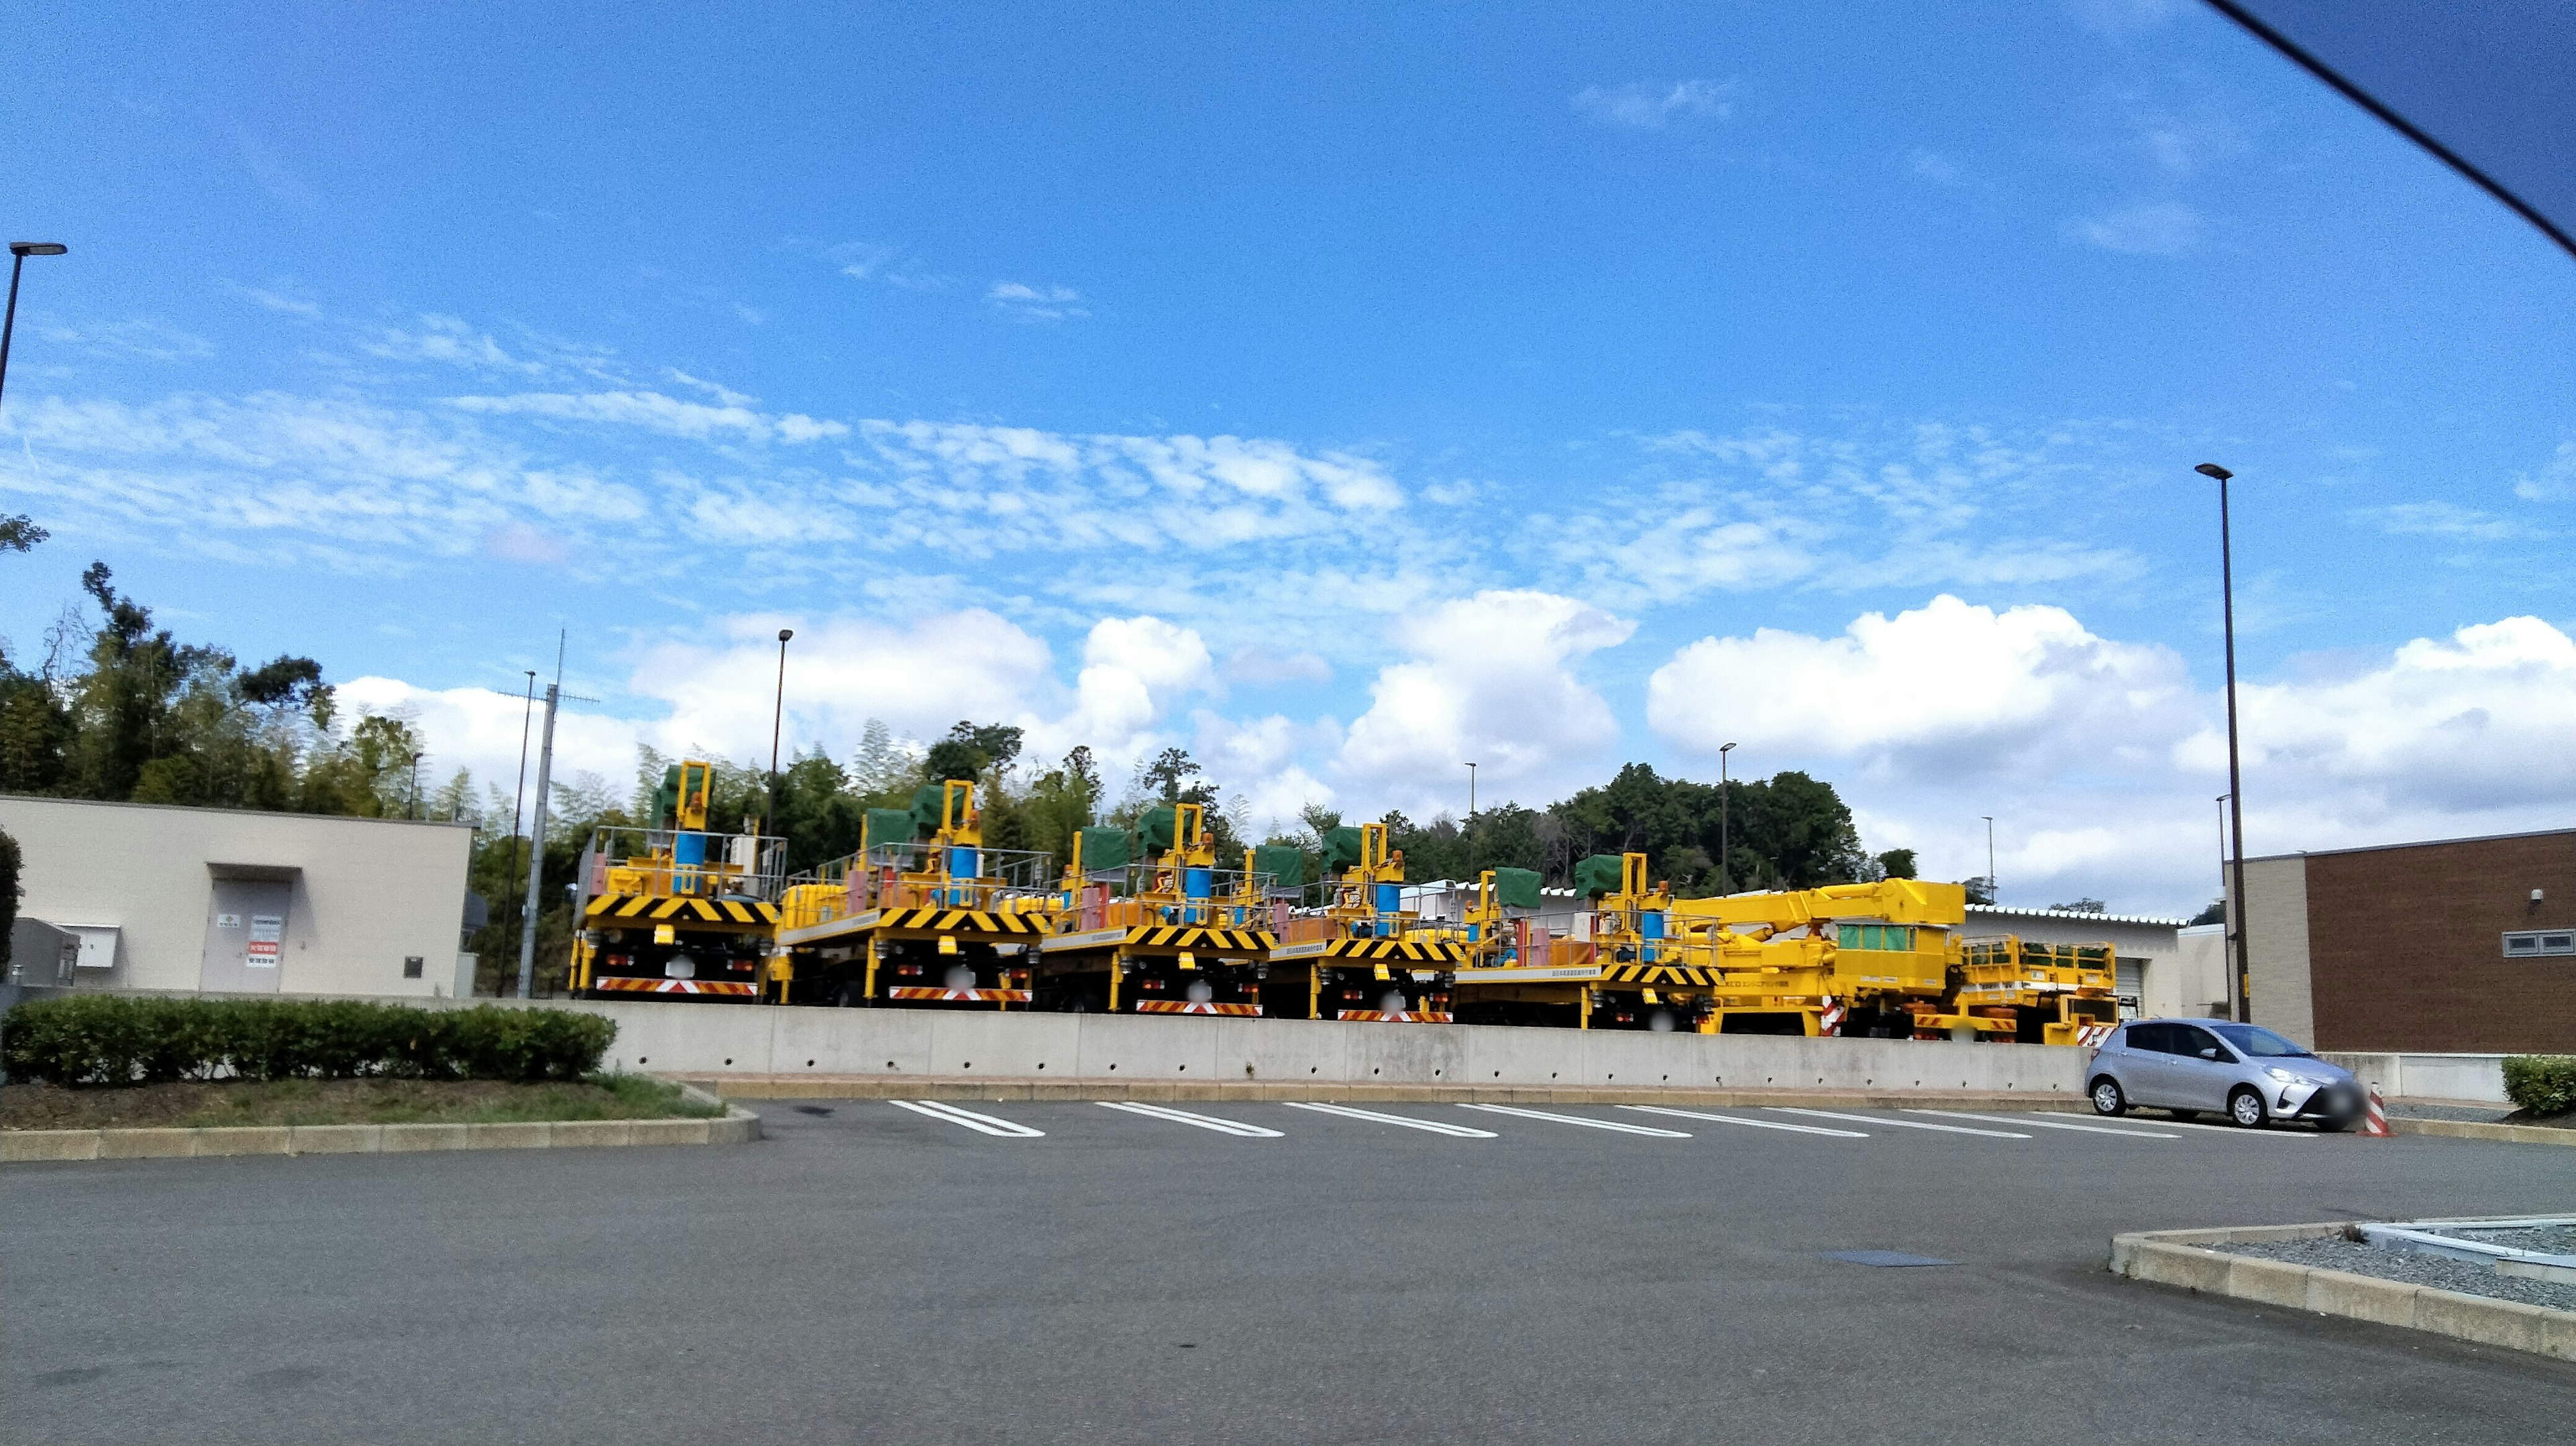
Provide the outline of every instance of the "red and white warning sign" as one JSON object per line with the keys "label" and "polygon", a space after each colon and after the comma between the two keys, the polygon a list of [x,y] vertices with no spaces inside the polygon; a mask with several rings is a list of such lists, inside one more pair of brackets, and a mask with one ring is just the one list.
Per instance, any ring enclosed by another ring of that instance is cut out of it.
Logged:
{"label": "red and white warning sign", "polygon": [[252,915],[250,922],[249,938],[245,946],[244,965],[251,968],[278,968],[282,942],[284,917],[271,915]]}

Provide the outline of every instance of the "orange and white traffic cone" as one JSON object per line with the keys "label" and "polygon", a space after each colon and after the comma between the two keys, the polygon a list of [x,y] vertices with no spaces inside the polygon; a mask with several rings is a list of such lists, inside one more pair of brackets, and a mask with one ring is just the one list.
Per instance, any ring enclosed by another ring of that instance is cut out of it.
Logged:
{"label": "orange and white traffic cone", "polygon": [[2368,1087],[2366,1108],[2359,1134],[2366,1137],[2385,1138],[2391,1135],[2387,1122],[2384,1104],[2378,1089],[2375,1084]]}

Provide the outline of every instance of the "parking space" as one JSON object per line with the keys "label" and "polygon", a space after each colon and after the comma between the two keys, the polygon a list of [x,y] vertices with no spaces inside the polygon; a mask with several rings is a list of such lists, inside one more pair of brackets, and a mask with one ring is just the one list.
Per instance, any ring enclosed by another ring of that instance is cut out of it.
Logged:
{"label": "parking space", "polygon": [[104,1162],[0,1171],[0,1441],[340,1440],[609,1442],[1024,1439],[1120,1442],[1885,1440],[1939,1442],[2244,1438],[2332,1441],[2553,1439],[2576,1406],[2576,1369],[2527,1356],[2116,1281],[2101,1268],[2113,1232],[2203,1225],[2564,1210],[2569,1156],[2550,1147],[2186,1128],[2153,1116],[1647,1107],[859,1100],[762,1104],[769,1140],[739,1148]]}

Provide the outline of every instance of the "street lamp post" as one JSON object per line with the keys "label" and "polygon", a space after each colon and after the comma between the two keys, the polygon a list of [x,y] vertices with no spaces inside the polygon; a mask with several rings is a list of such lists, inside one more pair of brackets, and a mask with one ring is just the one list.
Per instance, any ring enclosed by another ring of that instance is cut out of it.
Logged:
{"label": "street lamp post", "polygon": [[1719,862],[1719,892],[1722,897],[1731,893],[1728,860],[1730,849],[1729,795],[1731,791],[1728,770],[1729,755],[1737,743],[1728,742],[1721,745],[1721,846]]}
{"label": "street lamp post", "polygon": [[1471,825],[1477,813],[1476,774],[1478,763],[1468,761],[1465,765],[1470,773],[1470,808],[1468,818]]}
{"label": "street lamp post", "polygon": [[14,314],[24,260],[30,256],[57,256],[66,254],[68,248],[60,243],[12,242],[8,247],[13,258],[5,318],[0,320],[0,391],[4,391],[7,365],[14,328]]}
{"label": "street lamp post", "polygon": [[1989,849],[1989,871],[1986,879],[1988,898],[1986,902],[1990,907],[1998,904],[1994,823],[1994,816],[1988,815],[1982,817],[1987,826]]}
{"label": "street lamp post", "polygon": [[2250,974],[2249,911],[2245,894],[2237,688],[2232,613],[2232,546],[2230,532],[2228,485],[2233,473],[2216,463],[2202,463],[2193,470],[2218,482],[2222,553],[2222,602],[2228,726],[2230,850],[2231,866],[2229,894],[2235,968],[2235,1018],[2250,1024]]}
{"label": "street lamp post", "polygon": [[775,828],[778,808],[779,773],[778,768],[781,731],[783,726],[783,692],[787,645],[793,635],[792,629],[781,628],[777,636],[780,647],[777,688],[773,721],[773,745],[769,784],[769,827]]}
{"label": "street lamp post", "polygon": [[[2222,894],[2226,898],[2222,905],[2221,928],[2229,932],[2223,937],[2232,937],[2233,899],[2228,884],[2229,848],[2226,806],[2233,795],[2221,794],[2214,799],[2219,811],[2217,821]],[[2234,1016],[2235,983],[2231,970],[2226,991],[2230,1017]]]}
{"label": "street lamp post", "polygon": [[419,763],[426,754],[416,751],[410,754],[410,804],[407,816],[413,821],[418,821],[420,814]]}

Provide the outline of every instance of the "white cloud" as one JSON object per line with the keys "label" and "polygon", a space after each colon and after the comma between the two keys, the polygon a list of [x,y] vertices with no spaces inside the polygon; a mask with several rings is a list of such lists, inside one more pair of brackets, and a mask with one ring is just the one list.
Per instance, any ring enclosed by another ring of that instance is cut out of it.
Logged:
{"label": "white cloud", "polygon": [[1050,752],[1085,743],[1106,760],[1131,761],[1154,746],[1148,732],[1163,720],[1178,698],[1216,685],[1212,656],[1198,632],[1149,616],[1101,619],[1091,629],[1084,646],[1084,665],[1077,677],[1075,711],[1043,729]]}
{"label": "white cloud", "polygon": [[2195,721],[2186,670],[2180,658],[2164,648],[2116,642],[2095,636],[2060,607],[2020,606],[2000,613],[1945,595],[1894,618],[1867,612],[1834,639],[1764,628],[1747,638],[1707,638],[1686,646],[1648,680],[1649,726],[1676,746],[1706,756],[1731,740],[1757,756],[1798,752],[1850,760],[1872,778],[2055,767],[2108,752],[2144,764],[2187,733]]}
{"label": "white cloud", "polygon": [[1630,129],[1661,129],[1677,118],[1706,117],[1724,119],[1732,113],[1731,84],[1692,79],[1670,83],[1636,82],[1612,88],[1588,87],[1571,97],[1571,107],[1598,123]]}
{"label": "white cloud", "polygon": [[678,399],[659,392],[623,390],[586,394],[528,393],[506,396],[461,396],[448,399],[449,406],[484,415],[525,415],[626,426],[702,441],[726,434],[757,443],[774,440],[797,444],[849,435],[848,425],[837,421],[822,421],[800,414],[763,414],[744,404],[748,398],[712,406]]}
{"label": "white cloud", "polygon": [[1435,806],[1471,760],[1498,794],[1515,786],[1547,794],[1599,764],[1620,733],[1606,701],[1576,676],[1572,667],[1590,654],[1626,641],[1636,625],[1576,599],[1535,591],[1489,591],[1433,608],[1401,624],[1396,640],[1412,660],[1382,668],[1372,686],[1372,706],[1350,726],[1335,771],[1396,798],[1400,807]]}
{"label": "white cloud", "polygon": [[[369,675],[335,685],[344,714],[375,713],[405,718],[425,742],[421,776],[424,795],[463,767],[470,769],[479,787],[497,786],[507,795],[517,781],[524,728],[527,766],[524,803],[533,803],[543,741],[543,680],[539,681],[533,709],[526,695],[471,686],[428,690],[398,679]],[[638,742],[650,741],[643,725],[566,705],[560,708],[556,722],[553,779],[562,780],[584,770],[618,782],[634,775]]]}
{"label": "white cloud", "polygon": [[50,324],[41,330],[48,342],[79,349],[102,359],[165,362],[203,359],[215,355],[214,345],[203,337],[146,317],[90,324],[77,327]]}
{"label": "white cloud", "polygon": [[2576,440],[2558,443],[2551,463],[2536,474],[2518,474],[2514,489],[2516,496],[2527,501],[2554,501],[2576,497]]}
{"label": "white cloud", "polygon": [[2068,219],[2061,228],[2061,234],[2070,239],[2123,254],[2173,257],[2186,254],[2200,245],[2202,225],[2200,216],[2192,207],[2174,201],[2138,205],[2097,217]]}
{"label": "white cloud", "polygon": [[[1870,847],[1918,847],[1930,876],[1958,878],[1986,871],[1983,814],[1994,814],[2006,900],[2037,904],[2088,894],[2131,908],[2191,909],[2214,888],[2216,795],[2226,790],[2223,696],[2193,686],[2179,657],[2164,648],[2100,637],[2056,607],[1987,610],[1944,597],[1893,618],[1864,614],[1837,638],[1764,630],[1748,638],[1708,638],[1684,648],[1649,681],[1649,724],[1672,745],[1704,758],[1730,740],[1739,777],[1801,767],[1835,779],[1860,816]],[[2516,618],[2410,643],[2339,675],[2240,685],[2248,849],[2258,854],[2558,826],[2576,797],[2576,755],[2565,738],[2576,709],[2576,642],[2540,619]]]}
{"label": "white cloud", "polygon": [[985,294],[987,303],[1005,315],[1019,321],[1052,321],[1086,317],[1090,314],[1081,294],[1072,288],[1054,285],[1036,286],[1007,281],[994,283]]}
{"label": "white cloud", "polygon": [[435,362],[479,369],[542,375],[550,369],[544,362],[514,356],[487,333],[478,332],[462,319],[432,314],[421,317],[418,329],[380,328],[359,344],[360,350],[379,359],[409,362]]}
{"label": "white cloud", "polygon": [[2444,501],[2427,501],[2357,508],[2347,514],[2353,520],[2392,534],[2435,537],[2474,541],[2499,541],[2534,535],[2531,529],[2521,522]]}

